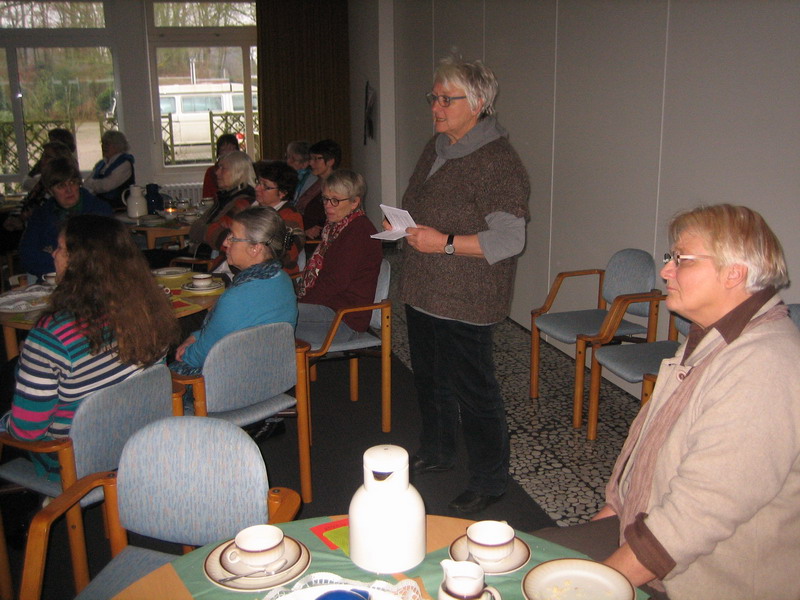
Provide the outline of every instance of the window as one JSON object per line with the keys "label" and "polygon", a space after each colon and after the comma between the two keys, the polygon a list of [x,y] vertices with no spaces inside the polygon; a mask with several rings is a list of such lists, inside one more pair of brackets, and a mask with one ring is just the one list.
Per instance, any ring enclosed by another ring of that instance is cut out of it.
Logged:
{"label": "window", "polygon": [[255,2],[156,2],[154,7],[155,23],[156,27],[217,27],[256,26]]}
{"label": "window", "polygon": [[182,112],[186,113],[197,112],[220,111],[223,109],[222,96],[189,96],[181,99]]}
{"label": "window", "polygon": [[38,1],[2,1],[0,5],[0,28],[24,29],[93,28],[105,28],[103,8],[103,2],[71,1],[56,2]]}
{"label": "window", "polygon": [[172,96],[160,96],[160,111],[162,114],[167,113],[176,113],[176,98]]}

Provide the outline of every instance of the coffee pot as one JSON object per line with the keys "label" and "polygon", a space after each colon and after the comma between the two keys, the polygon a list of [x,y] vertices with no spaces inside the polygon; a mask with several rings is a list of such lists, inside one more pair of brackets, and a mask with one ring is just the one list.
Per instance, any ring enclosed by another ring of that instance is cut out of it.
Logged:
{"label": "coffee pot", "polygon": [[426,553],[426,519],[423,501],[416,489],[409,482],[408,452],[396,445],[382,445],[369,448],[363,455],[364,484],[355,492],[349,507],[349,534],[350,558],[358,566],[368,571],[378,573],[397,573],[407,571],[422,562]]}
{"label": "coffee pot", "polygon": [[131,185],[128,189],[123,191],[122,196],[122,201],[127,208],[127,216],[133,219],[137,219],[148,214],[148,206],[147,201],[144,195],[144,191],[141,186]]}

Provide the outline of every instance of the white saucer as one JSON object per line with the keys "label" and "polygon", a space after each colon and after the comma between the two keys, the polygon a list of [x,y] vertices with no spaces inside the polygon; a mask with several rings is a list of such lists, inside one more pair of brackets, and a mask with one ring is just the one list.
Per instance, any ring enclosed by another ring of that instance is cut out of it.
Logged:
{"label": "white saucer", "polygon": [[[499,561],[493,562],[481,562],[476,560],[483,568],[486,575],[504,575],[521,569],[530,560],[531,552],[529,546],[523,541],[515,536],[512,553],[507,557]],[[469,552],[467,545],[467,535],[462,535],[451,544],[449,550],[449,555],[453,560],[460,561],[468,560]]]}
{"label": "white saucer", "polygon": [[195,293],[205,293],[212,292],[224,287],[224,283],[220,281],[213,281],[210,286],[202,287],[197,287],[191,282],[186,283],[181,286],[182,289],[188,291]]}
{"label": "white saucer", "polygon": [[286,552],[290,552],[297,557],[293,564],[288,565],[278,573],[267,576],[260,576],[242,577],[221,584],[219,580],[236,575],[223,567],[221,563],[222,552],[234,541],[229,540],[222,543],[212,550],[204,562],[204,573],[209,580],[216,585],[226,589],[256,591],[263,591],[286,584],[301,576],[309,567],[311,560],[310,552],[305,545],[289,536],[285,536]]}
{"label": "white saucer", "polygon": [[157,277],[178,277],[188,273],[191,269],[184,267],[164,267],[166,268],[155,269],[151,272]]}
{"label": "white saucer", "polygon": [[[232,540],[222,551],[220,558],[221,564],[225,570],[237,575],[245,575],[254,571],[258,568],[242,562],[231,563],[225,556],[230,548],[236,543]],[[286,542],[284,549],[284,553],[281,558],[269,563],[274,563],[281,559],[286,561],[281,570],[285,570],[296,563],[300,556],[301,550],[297,543],[292,543]]]}

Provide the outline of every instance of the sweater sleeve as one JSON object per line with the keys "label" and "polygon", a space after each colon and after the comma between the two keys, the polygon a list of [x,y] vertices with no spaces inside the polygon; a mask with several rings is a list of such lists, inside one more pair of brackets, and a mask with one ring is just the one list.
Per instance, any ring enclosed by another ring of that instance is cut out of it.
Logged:
{"label": "sweater sleeve", "polygon": [[47,204],[37,209],[30,218],[26,229],[22,236],[19,247],[20,262],[24,271],[40,276],[54,270],[54,263],[51,253],[54,247],[49,248],[53,243],[48,233],[50,229],[49,224]]}

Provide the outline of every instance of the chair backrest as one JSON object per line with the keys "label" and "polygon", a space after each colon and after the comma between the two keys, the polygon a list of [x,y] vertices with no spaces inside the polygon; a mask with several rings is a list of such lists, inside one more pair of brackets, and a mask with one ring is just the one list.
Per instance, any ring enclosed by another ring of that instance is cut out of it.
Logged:
{"label": "chair backrest", "polygon": [[170,372],[166,365],[157,363],[121,382],[90,394],[81,403],[75,413],[70,430],[70,436],[73,442],[77,474],[78,478],[88,474],[117,468],[124,445],[133,433],[149,423],[172,415],[171,386]]}
{"label": "chair backrest", "polygon": [[[656,270],[654,260],[648,252],[638,249],[628,248],[616,252],[609,261],[606,267],[604,278],[602,294],[604,299],[610,304],[618,295],[648,292],[656,287]],[[649,313],[649,303],[630,304],[627,312],[639,316],[647,317]]]}
{"label": "chair backrest", "polygon": [[118,473],[119,514],[122,525],[130,531],[167,541],[189,545],[202,545],[232,537],[242,529],[251,525],[267,523],[269,519],[267,500],[269,485],[266,467],[258,446],[241,428],[221,419],[186,416],[165,418],[144,427],[131,437],[123,450]]}
{"label": "chair backrest", "polygon": [[[391,276],[391,266],[387,259],[382,259],[376,290],[374,302],[380,302],[389,297],[389,292]],[[381,311],[378,309],[372,311],[370,326],[375,329],[380,329],[381,325]]]}
{"label": "chair backrest", "polygon": [[794,303],[788,305],[789,315],[792,320],[799,329],[800,327],[800,303]]}
{"label": "chair backrest", "polygon": [[296,368],[294,328],[288,323],[273,323],[240,330],[226,336],[217,342],[210,350],[203,367],[208,413],[229,411],[253,405],[289,390],[296,384],[297,373]]}

